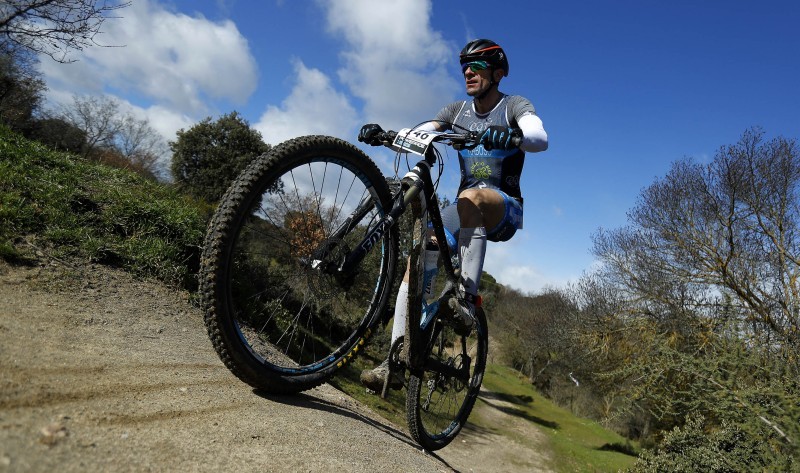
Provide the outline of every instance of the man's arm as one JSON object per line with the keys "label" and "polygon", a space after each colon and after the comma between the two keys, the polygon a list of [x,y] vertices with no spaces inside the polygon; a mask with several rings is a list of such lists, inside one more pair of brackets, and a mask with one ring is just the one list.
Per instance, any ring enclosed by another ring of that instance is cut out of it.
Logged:
{"label": "man's arm", "polygon": [[523,140],[520,147],[523,151],[530,152],[538,152],[547,150],[548,146],[548,137],[546,132],[543,127],[543,122],[537,115],[528,113],[524,115],[518,120],[518,124],[523,134]]}

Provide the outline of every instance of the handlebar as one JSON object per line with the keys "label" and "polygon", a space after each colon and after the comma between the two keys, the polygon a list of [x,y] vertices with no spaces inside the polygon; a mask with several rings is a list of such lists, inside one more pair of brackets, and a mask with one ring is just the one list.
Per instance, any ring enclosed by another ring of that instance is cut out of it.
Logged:
{"label": "handlebar", "polygon": [[[457,150],[466,149],[471,149],[481,144],[481,133],[474,131],[467,131],[465,132],[435,132],[435,135],[431,141],[444,144]],[[389,130],[379,133],[376,137],[383,145],[388,146],[393,144],[399,132]],[[522,144],[522,136],[512,136],[511,141],[512,145],[517,148]],[[484,145],[488,151],[492,148]]]}

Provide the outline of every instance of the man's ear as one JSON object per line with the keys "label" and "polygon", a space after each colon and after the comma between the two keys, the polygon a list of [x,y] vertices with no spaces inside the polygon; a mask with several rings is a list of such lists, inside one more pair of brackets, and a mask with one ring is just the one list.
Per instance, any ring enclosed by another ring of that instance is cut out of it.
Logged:
{"label": "man's ear", "polygon": [[504,70],[500,69],[494,69],[493,72],[493,76],[494,82],[499,84],[501,80],[505,75],[505,74]]}

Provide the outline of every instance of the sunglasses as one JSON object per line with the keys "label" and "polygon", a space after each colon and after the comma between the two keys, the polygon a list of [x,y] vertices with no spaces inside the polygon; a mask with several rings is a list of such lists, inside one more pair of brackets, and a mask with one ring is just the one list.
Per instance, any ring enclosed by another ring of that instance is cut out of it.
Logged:
{"label": "sunglasses", "polygon": [[466,73],[467,69],[471,69],[472,71],[476,73],[479,71],[487,69],[489,66],[488,62],[484,61],[473,61],[466,63],[462,64],[462,74]]}

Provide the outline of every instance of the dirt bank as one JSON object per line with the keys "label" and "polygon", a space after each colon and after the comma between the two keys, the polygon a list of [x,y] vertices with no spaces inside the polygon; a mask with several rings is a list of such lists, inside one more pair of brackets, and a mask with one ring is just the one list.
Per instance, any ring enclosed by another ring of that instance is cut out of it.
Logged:
{"label": "dirt bank", "polygon": [[532,471],[532,465],[543,460],[526,451],[518,462],[519,450],[504,453],[507,459],[485,458],[503,439],[467,432],[439,456],[423,453],[406,434],[404,426],[396,427],[329,385],[293,397],[262,397],[231,375],[218,360],[205,333],[200,312],[188,302],[188,294],[171,290],[158,283],[137,280],[123,272],[99,266],[52,263],[27,269],[0,264],[0,471],[380,471],[384,472],[493,471],[500,465]]}

